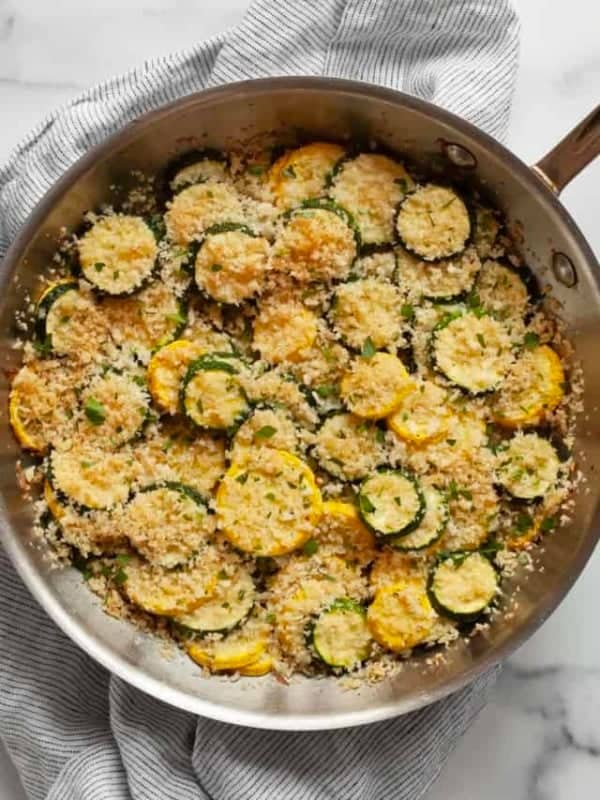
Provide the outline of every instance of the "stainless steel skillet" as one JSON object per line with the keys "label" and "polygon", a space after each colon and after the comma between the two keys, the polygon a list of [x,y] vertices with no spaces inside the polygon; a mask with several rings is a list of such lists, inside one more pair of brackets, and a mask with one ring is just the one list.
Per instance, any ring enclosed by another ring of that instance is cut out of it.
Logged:
{"label": "stainless steel skillet", "polygon": [[75,570],[52,570],[31,534],[32,509],[19,495],[14,466],[19,453],[4,414],[0,428],[0,489],[2,542],[21,577],[52,619],[76,642],[103,665],[146,692],[179,707],[208,717],[250,726],[293,730],[333,728],[367,723],[410,712],[455,691],[504,658],[535,631],[559,603],[582,570],[600,535],[594,522],[600,491],[595,475],[600,465],[600,381],[595,344],[600,331],[600,271],[591,249],[556,195],[600,150],[600,112],[593,113],[532,169],[493,139],[452,114],[401,93],[361,83],[323,78],[277,78],[238,83],[189,96],[135,120],[78,161],[38,204],[4,260],[0,282],[0,354],[3,369],[0,379],[0,402],[5,409],[9,374],[18,364],[18,353],[10,348],[15,332],[15,311],[23,307],[25,291],[33,289],[49,263],[60,226],[76,226],[83,212],[111,198],[110,186],[128,180],[131,170],[156,171],[175,155],[195,145],[228,148],[267,134],[281,143],[292,142],[299,134],[316,138],[368,137],[409,156],[442,158],[452,170],[465,172],[495,197],[513,228],[521,233],[523,255],[543,283],[551,283],[581,360],[586,380],[585,402],[589,419],[581,419],[577,447],[588,490],[579,491],[573,523],[548,539],[542,558],[543,568],[524,582],[515,614],[495,620],[489,630],[451,648],[445,663],[432,667],[418,656],[394,679],[352,693],[327,680],[300,680],[286,687],[269,678],[240,680],[234,683],[215,677],[206,680],[186,657],[165,661],[161,643],[105,615]]}

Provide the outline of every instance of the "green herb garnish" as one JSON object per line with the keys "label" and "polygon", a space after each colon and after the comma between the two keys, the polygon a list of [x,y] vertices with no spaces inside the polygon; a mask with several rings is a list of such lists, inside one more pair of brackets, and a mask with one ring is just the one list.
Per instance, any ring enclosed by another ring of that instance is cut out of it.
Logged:
{"label": "green herb garnish", "polygon": [[99,401],[92,397],[91,397],[85,402],[84,411],[88,420],[94,425],[99,426],[106,420],[106,411],[103,405]]}
{"label": "green herb garnish", "polygon": [[364,342],[361,352],[362,357],[366,359],[372,358],[377,352],[374,344],[371,337],[367,337],[367,338]]}

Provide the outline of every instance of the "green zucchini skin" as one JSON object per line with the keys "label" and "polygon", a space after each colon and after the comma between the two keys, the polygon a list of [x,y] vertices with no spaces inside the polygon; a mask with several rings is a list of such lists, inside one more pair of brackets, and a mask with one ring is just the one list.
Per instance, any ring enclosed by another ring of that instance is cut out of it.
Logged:
{"label": "green zucchini skin", "polygon": [[412,546],[406,541],[407,533],[397,537],[391,536],[386,538],[386,543],[388,543],[396,550],[403,552],[419,552],[425,550],[440,539],[446,530],[450,518],[449,505],[447,499],[443,498],[439,501],[442,507],[442,513],[440,523],[427,541],[418,546]]}
{"label": "green zucchini skin", "polygon": [[467,247],[473,243],[473,239],[475,226],[475,213],[473,207],[460,191],[458,191],[455,185],[450,182],[445,182],[436,180],[435,185],[447,189],[457,196],[463,203],[466,207],[469,219],[469,233],[461,249],[454,253],[450,256],[432,257],[425,258],[418,252],[408,245],[400,235],[397,229],[397,220],[403,205],[409,197],[413,194],[417,187],[412,192],[407,192],[405,196],[398,205],[396,211],[394,218],[394,228],[396,240],[406,250],[421,260],[429,264],[433,264],[462,255],[465,251]]}
{"label": "green zucchini skin", "polygon": [[236,418],[231,425],[225,428],[217,428],[200,425],[190,416],[186,409],[186,396],[187,388],[192,379],[201,371],[222,371],[234,376],[238,371],[234,365],[229,363],[227,359],[243,360],[235,353],[229,353],[217,352],[204,354],[190,364],[181,385],[180,396],[180,404],[186,417],[197,427],[212,433],[221,434],[232,436],[251,412],[251,404],[242,386],[238,385],[239,392],[245,401],[245,408]]}
{"label": "green zucchini skin", "polygon": [[476,622],[491,606],[498,591],[500,572],[487,556],[483,556],[495,574],[495,584],[496,588],[489,600],[476,611],[470,612],[461,611],[455,608],[450,608],[440,600],[434,585],[436,572],[443,563],[449,560],[461,559],[464,561],[476,555],[481,556],[479,550],[473,551],[457,551],[450,553],[440,553],[428,572],[427,587],[427,593],[432,606],[438,614],[460,623],[466,624]]}
{"label": "green zucchini skin", "polygon": [[356,660],[350,664],[341,663],[336,657],[335,653],[329,652],[324,642],[319,638],[320,627],[326,617],[331,614],[356,614],[363,620],[366,616],[366,608],[355,600],[348,598],[338,598],[311,620],[307,627],[305,636],[307,643],[317,659],[328,668],[337,672],[350,670],[359,666],[367,660],[370,654],[368,651],[356,653]]}
{"label": "green zucchini skin", "polygon": [[203,240],[212,235],[231,232],[239,232],[251,237],[256,238],[257,234],[248,226],[244,224],[225,221],[227,222],[218,223],[211,226],[203,233]]}
{"label": "green zucchini skin", "polygon": [[[401,163],[398,153],[380,144],[373,149],[370,145],[370,141],[367,136],[363,146],[357,145],[348,149],[345,153],[335,164],[326,177],[325,186],[327,193],[333,188],[335,179],[343,170],[345,165],[355,159],[362,154],[384,156],[397,163]],[[398,241],[395,222],[399,208],[404,199],[414,191],[416,185],[413,180],[413,187],[407,184],[403,189],[405,196],[395,207],[393,215],[393,236],[391,240],[378,242],[366,243],[362,241],[362,237],[357,222],[355,225],[360,238],[359,255],[366,256],[390,250]],[[342,146],[347,147],[347,143]]]}
{"label": "green zucchini skin", "polygon": [[[211,634],[227,635],[242,626],[250,618],[256,603],[256,587],[249,574],[246,589],[238,590],[240,583],[231,587],[235,595],[233,602],[228,604],[233,607],[228,624],[214,627],[195,619],[195,612],[173,620],[172,624],[176,632],[188,638],[202,639]],[[206,607],[210,605],[210,600],[203,609],[202,605],[196,612],[201,616]]]}
{"label": "green zucchini skin", "polygon": [[[334,467],[326,465],[326,461],[318,454],[318,444],[313,444],[310,449],[310,455],[324,472],[337,480],[341,480],[351,484],[364,480],[362,476],[355,479],[349,478],[345,473],[344,466],[341,462],[338,464],[334,462]],[[339,409],[335,408],[321,414],[321,421],[317,428],[317,433],[330,420],[339,415],[348,414],[347,410],[343,407]],[[368,428],[373,429],[375,436],[379,435],[379,430],[383,436],[386,432],[373,421],[365,420],[363,424]],[[382,451],[382,462],[386,455]]]}
{"label": "green zucchini skin", "polygon": [[35,328],[35,332],[38,340],[43,343],[48,343],[51,350],[51,337],[47,330],[47,318],[50,311],[55,302],[67,292],[73,290],[77,290],[79,286],[78,282],[74,280],[67,282],[58,284],[44,296],[38,304],[36,309]]}
{"label": "green zucchini skin", "polygon": [[[465,309],[447,314],[432,330],[427,347],[431,366],[448,381],[450,385],[458,389],[470,398],[484,397],[498,391],[499,385],[497,384],[489,388],[475,392],[450,378],[439,365],[437,361],[435,349],[437,334],[444,329],[454,321],[466,314],[475,313],[473,310]],[[478,309],[477,314],[481,316],[494,316]]]}
{"label": "green zucchini skin", "polygon": [[137,491],[140,493],[145,493],[159,489],[167,489],[178,493],[192,500],[198,505],[204,507],[208,513],[213,513],[210,508],[206,499],[196,489],[178,481],[161,481],[151,483],[144,486]]}
{"label": "green zucchini skin", "polygon": [[372,475],[364,479],[360,485],[358,492],[358,508],[360,516],[367,527],[382,541],[386,542],[390,541],[390,537],[394,537],[396,541],[400,538],[412,532],[418,528],[422,521],[426,511],[426,503],[424,495],[416,476],[406,470],[390,469],[383,469],[376,471],[379,475],[388,473],[396,474],[409,481],[412,485],[419,502],[419,506],[416,513],[410,522],[401,529],[387,533],[380,531],[377,527],[373,525],[369,518],[368,503],[370,503],[365,491],[365,487],[373,477]]}

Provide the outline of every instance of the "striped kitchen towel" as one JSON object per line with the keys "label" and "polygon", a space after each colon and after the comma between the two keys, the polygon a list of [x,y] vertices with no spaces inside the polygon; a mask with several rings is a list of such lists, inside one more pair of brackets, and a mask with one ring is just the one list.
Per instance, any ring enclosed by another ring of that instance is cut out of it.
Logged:
{"label": "striped kitchen towel", "polygon": [[[254,800],[258,798],[316,800],[323,798],[403,800],[421,798],[439,772],[451,750],[484,703],[495,678],[494,670],[466,689],[422,711],[368,727],[318,733],[287,733],[249,730],[193,716],[170,707],[129,686],[94,663],[57,629],[32,599],[0,551],[0,643],[0,734],[20,773],[28,795],[36,800]],[[517,61],[519,24],[507,0],[295,0],[255,0],[239,27],[188,50],[155,60],[87,92],[50,116],[23,141],[0,171],[0,252],[1,256],[36,202],[70,165],[96,143],[139,114],[194,91],[234,80],[270,75],[310,74],[354,78],[403,89],[462,115],[500,139],[505,135]]]}

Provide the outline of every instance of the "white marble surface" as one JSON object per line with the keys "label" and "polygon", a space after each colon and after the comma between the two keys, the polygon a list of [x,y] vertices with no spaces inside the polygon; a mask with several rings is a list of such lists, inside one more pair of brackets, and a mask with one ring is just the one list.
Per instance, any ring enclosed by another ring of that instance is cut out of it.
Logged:
{"label": "white marble surface", "polygon": [[[596,800],[600,795],[600,641],[597,618],[600,578],[600,553],[596,553],[568,598],[542,629],[509,661],[491,702],[458,746],[428,800]],[[25,133],[49,111],[87,86],[154,55],[185,46],[236,24],[248,5],[245,0],[0,0],[0,161]],[[522,19],[521,63],[508,144],[527,161],[534,161],[597,103],[600,84],[600,4],[594,0],[514,0]],[[600,199],[600,162],[596,162],[565,191],[563,200],[596,250],[600,250],[600,231],[597,222]],[[20,800],[24,797],[18,781],[0,746],[0,800]]]}

